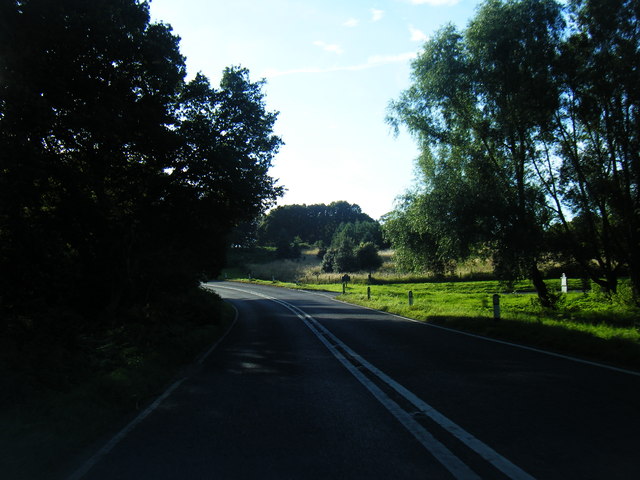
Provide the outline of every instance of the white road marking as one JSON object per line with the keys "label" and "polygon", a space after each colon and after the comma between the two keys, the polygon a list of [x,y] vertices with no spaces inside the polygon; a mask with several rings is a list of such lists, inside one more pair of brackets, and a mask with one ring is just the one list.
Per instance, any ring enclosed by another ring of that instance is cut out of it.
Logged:
{"label": "white road marking", "polygon": [[355,352],[342,342],[324,327],[318,324],[321,329],[336,342],[351,356],[377,377],[388,385],[410,402],[421,412],[426,415],[498,469],[513,479],[526,479],[530,480],[534,478],[528,474],[469,433],[461,427],[450,420],[410,391],[382,372]]}
{"label": "white road marking", "polygon": [[[169,386],[156,400],[137,416],[119,432],[115,435],[101,448],[88,459],[86,460],[84,464],[69,476],[66,480],[79,480],[85,475],[141,422],[150,414],[157,409],[159,405],[185,381],[187,377],[182,377]],[[215,349],[229,333],[236,323],[238,316],[237,308],[234,319],[223,335],[203,354],[199,358],[196,363],[201,365],[204,361]]]}
{"label": "white road marking", "polygon": [[219,288],[239,291],[261,297],[278,303],[298,316],[331,352],[385,407],[434,457],[458,479],[470,479],[481,478],[476,474],[405,411],[342,355],[335,345],[339,347],[371,373],[392,388],[399,394],[469,448],[477,453],[489,463],[513,480],[535,480],[533,477],[459,426],[360,356],[311,316],[293,305],[265,294],[249,290],[225,286]]}
{"label": "white road marking", "polygon": [[277,303],[287,308],[300,318],[305,324],[341,363],[408,431],[458,480],[473,480],[482,478],[474,472],[412,417],[361,372],[350,362],[327,339],[323,334],[319,332],[311,317],[303,313],[298,313],[295,307],[276,299],[271,299]]}
{"label": "white road marking", "polygon": [[92,468],[97,464],[100,459],[106,455],[123,439],[143,420],[151,413],[175,390],[179,387],[186,378],[185,376],[175,382],[159,397],[155,401],[119,432],[106,444],[97,452],[93,455],[77,470],[73,474],[69,476],[67,480],[79,480]]}
{"label": "white road marking", "polygon": [[350,303],[345,301],[330,297],[335,301],[354,307],[364,308],[384,315],[395,317],[402,320],[422,325],[426,327],[444,330],[453,333],[475,338],[486,341],[505,345],[550,356],[605,369],[635,376],[640,376],[640,372],[630,370],[622,368],[587,360],[538,348],[480,335],[422,321],[391,313],[381,311],[367,306]]}

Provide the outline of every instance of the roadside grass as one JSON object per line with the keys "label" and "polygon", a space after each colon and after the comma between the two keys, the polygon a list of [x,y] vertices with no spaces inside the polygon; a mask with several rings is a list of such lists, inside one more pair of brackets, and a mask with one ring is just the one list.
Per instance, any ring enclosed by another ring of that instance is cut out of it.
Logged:
{"label": "roadside grass", "polygon": [[[484,336],[518,343],[615,365],[640,371],[640,310],[628,302],[628,286],[623,282],[618,295],[610,297],[594,291],[580,292],[581,280],[569,279],[569,293],[559,295],[557,309],[541,309],[530,282],[523,281],[508,286],[496,281],[409,283],[368,285],[362,283],[350,283],[338,298],[343,301],[417,320]],[[292,283],[253,281],[259,283],[304,289],[342,292],[342,284]],[[501,319],[493,319],[493,294],[500,294]],[[559,280],[550,280],[546,282],[552,291],[559,291]],[[408,291],[413,293],[413,307],[408,304]],[[366,295],[369,286],[372,298]]]}
{"label": "roadside grass", "polygon": [[[56,354],[45,345],[27,345],[22,358],[9,358],[10,346],[3,345],[5,354],[0,356],[0,390],[0,463],[2,467],[2,478],[11,479],[60,478],[72,468],[90,445],[115,432],[140,411],[176,378],[181,369],[193,362],[196,355],[214,342],[227,328],[233,317],[232,309],[212,293],[200,290],[178,297],[165,299],[149,311],[130,312],[130,317],[122,326],[99,333],[85,334],[71,351]],[[38,361],[22,361],[33,355],[40,356]],[[41,354],[27,350],[42,348]]]}

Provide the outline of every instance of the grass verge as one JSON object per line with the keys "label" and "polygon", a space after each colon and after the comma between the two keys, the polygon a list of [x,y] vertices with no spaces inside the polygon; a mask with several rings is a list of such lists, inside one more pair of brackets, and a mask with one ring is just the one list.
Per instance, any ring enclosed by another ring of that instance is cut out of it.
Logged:
{"label": "grass verge", "polygon": [[[561,295],[556,310],[542,309],[531,292],[531,285],[526,282],[519,283],[508,288],[496,281],[478,281],[474,282],[455,282],[372,285],[369,298],[366,284],[350,284],[339,299],[351,303],[458,330],[539,348],[640,371],[640,310],[626,302],[624,283],[618,296],[608,297],[600,293],[573,291]],[[294,288],[342,292],[342,284],[312,284],[253,281],[257,283]],[[500,321],[493,318],[493,297],[496,293],[500,295],[501,315]],[[408,306],[408,293],[413,291],[414,305]],[[578,289],[577,281],[569,287]],[[555,282],[548,282],[552,289]]]}
{"label": "grass verge", "polygon": [[[1,357],[0,398],[0,468],[4,479],[27,479],[60,478],[72,468],[87,447],[122,427],[126,421],[143,409],[176,378],[180,370],[194,361],[194,355],[203,351],[225,332],[233,317],[233,310],[212,293],[200,289],[177,297],[167,298],[152,308],[128,313],[129,317],[116,328],[81,335],[71,346],[35,344],[23,345],[22,358],[12,358],[6,353]],[[12,357],[21,354],[14,349]]]}

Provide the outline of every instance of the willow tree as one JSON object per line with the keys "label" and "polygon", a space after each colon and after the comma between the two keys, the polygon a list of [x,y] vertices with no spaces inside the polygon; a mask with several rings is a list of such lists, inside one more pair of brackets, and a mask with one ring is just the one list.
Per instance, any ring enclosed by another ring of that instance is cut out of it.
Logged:
{"label": "willow tree", "polygon": [[391,103],[389,120],[394,126],[404,125],[414,134],[430,162],[421,194],[425,229],[438,245],[457,242],[460,248],[442,250],[448,254],[467,255],[472,244],[483,243],[491,248],[502,277],[528,276],[533,282],[542,305],[551,306],[553,301],[543,281],[538,265],[541,253],[541,238],[548,220],[544,192],[531,165],[542,153],[539,140],[557,109],[559,85],[551,67],[558,59],[563,23],[560,5],[552,0],[487,0],[463,33],[452,26],[444,27],[429,41],[413,64],[412,85],[397,101]]}
{"label": "willow tree", "polygon": [[570,25],[557,71],[562,83],[561,105],[554,119],[549,149],[561,162],[546,161],[540,167],[559,222],[564,230],[567,248],[591,279],[607,290],[615,292],[619,276],[628,268],[636,301],[640,301],[640,168],[640,73],[637,67],[640,62],[640,31],[639,27],[640,2],[633,0],[576,0],[569,3]]}

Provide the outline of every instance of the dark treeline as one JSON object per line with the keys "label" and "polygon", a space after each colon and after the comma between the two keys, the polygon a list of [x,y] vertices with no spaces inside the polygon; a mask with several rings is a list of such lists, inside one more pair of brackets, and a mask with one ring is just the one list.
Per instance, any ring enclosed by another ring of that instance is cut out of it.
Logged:
{"label": "dark treeline", "polygon": [[357,204],[351,204],[345,201],[338,201],[328,204],[278,206],[260,219],[239,226],[234,233],[233,247],[251,247],[257,245],[264,247],[275,247],[275,257],[282,259],[296,259],[300,257],[303,245],[318,247],[318,256],[322,261],[322,269],[326,272],[339,272],[372,271],[381,266],[382,260],[378,253],[379,249],[388,247],[383,238],[381,225],[363,212]]}
{"label": "dark treeline", "polygon": [[498,275],[505,280],[528,276],[534,283],[542,306],[552,306],[555,298],[542,281],[540,263],[553,258],[574,262],[584,277],[615,293],[620,275],[629,273],[635,301],[640,301],[640,46],[640,3],[636,0],[573,0],[561,3],[553,0],[486,0],[464,31],[448,24],[434,35],[413,63],[413,84],[390,108],[390,123],[405,126],[418,138],[421,148],[419,188],[405,195],[399,207],[385,218],[385,228],[401,262],[409,268],[429,268],[441,272],[457,261],[477,254],[492,258]]}
{"label": "dark treeline", "polygon": [[280,206],[272,210],[263,219],[258,226],[257,239],[260,244],[276,246],[284,242],[293,242],[296,238],[300,241],[312,245],[330,245],[336,233],[341,226],[348,224],[362,224],[361,229],[369,227],[370,232],[366,239],[361,240],[376,243],[379,248],[382,244],[382,236],[379,224],[363,212],[359,206],[345,201],[337,201],[329,204],[301,205],[292,205]]}
{"label": "dark treeline", "polygon": [[185,81],[185,60],[179,51],[179,40],[168,25],[150,23],[148,3],[135,0],[0,0],[0,316],[0,331],[24,334],[46,328],[65,329],[65,322],[86,329],[120,321],[136,304],[146,308],[160,298],[196,287],[204,276],[216,276],[223,265],[229,234],[238,224],[259,216],[282,192],[267,172],[282,141],[271,132],[277,115],[266,110],[260,83],[251,82],[248,70],[235,66],[225,69],[219,88],[213,88],[204,75]]}

